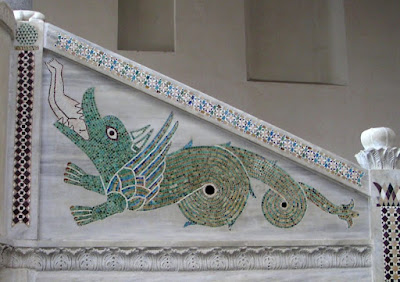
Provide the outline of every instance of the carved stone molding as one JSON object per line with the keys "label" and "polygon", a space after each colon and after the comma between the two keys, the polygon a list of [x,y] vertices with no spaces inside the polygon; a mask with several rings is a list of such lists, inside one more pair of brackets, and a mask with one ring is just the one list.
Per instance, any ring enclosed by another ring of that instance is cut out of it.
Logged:
{"label": "carved stone molding", "polygon": [[113,248],[109,247],[101,248],[40,248],[14,247],[7,245],[0,245],[1,256],[0,264],[8,268],[24,268],[42,271],[78,271],[82,270],[99,271],[215,271],[238,270],[267,270],[290,269],[329,268],[357,268],[370,266],[371,246],[325,246],[303,247],[228,247],[206,248],[189,248],[177,247],[165,248],[161,247],[149,248]]}
{"label": "carved stone molding", "polygon": [[358,162],[363,168],[368,169],[400,169],[399,155],[400,157],[400,148],[393,147],[395,148],[385,148],[375,149],[363,150],[358,153],[355,156]]}
{"label": "carved stone molding", "polygon": [[45,16],[41,13],[36,11],[22,10],[15,10],[14,13],[15,20],[20,21],[29,21],[37,19],[35,20],[40,20],[44,21],[45,20]]}
{"label": "carved stone molding", "polygon": [[14,36],[14,35],[16,27],[16,23],[13,12],[6,2],[0,2],[0,24],[4,26],[6,28],[10,35],[13,40]]}

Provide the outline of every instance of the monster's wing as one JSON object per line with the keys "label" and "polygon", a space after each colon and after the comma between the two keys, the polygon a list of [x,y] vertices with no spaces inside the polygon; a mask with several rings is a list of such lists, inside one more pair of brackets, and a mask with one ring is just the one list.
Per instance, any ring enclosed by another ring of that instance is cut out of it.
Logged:
{"label": "monster's wing", "polygon": [[144,187],[152,191],[148,197],[152,197],[159,189],[159,185],[163,179],[163,174],[165,167],[165,159],[171,144],[171,140],[178,126],[178,121],[174,124],[171,130],[167,133],[168,129],[172,122],[173,115],[172,112],[158,133],[145,149],[144,149],[125,166],[133,170],[137,179],[144,179]]}

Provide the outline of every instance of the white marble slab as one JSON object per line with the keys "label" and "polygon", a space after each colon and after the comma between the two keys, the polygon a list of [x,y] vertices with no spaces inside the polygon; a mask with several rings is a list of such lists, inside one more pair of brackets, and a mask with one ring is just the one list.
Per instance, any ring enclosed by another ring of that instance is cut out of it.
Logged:
{"label": "white marble slab", "polygon": [[44,61],[56,57],[64,66],[65,93],[79,101],[87,88],[96,86],[95,97],[101,115],[115,115],[123,121],[129,131],[150,124],[157,130],[163,124],[170,112],[174,111],[174,120],[181,122],[174,136],[170,153],[181,148],[192,139],[195,145],[212,145],[225,143],[231,141],[233,145],[259,153],[269,159],[274,160],[296,180],[304,182],[316,188],[335,204],[348,204],[352,198],[355,202],[355,208],[361,215],[355,219],[353,228],[347,228],[347,224],[336,216],[325,213],[309,202],[307,211],[303,219],[297,226],[287,229],[277,228],[266,221],[261,210],[261,201],[266,188],[260,181],[252,181],[252,185],[257,198],[249,198],[247,206],[230,231],[227,227],[212,228],[201,226],[182,227],[186,221],[176,204],[149,212],[136,212],[128,211],[82,227],[76,225],[69,211],[70,205],[96,205],[105,201],[105,197],[63,182],[63,176],[66,163],[71,161],[79,165],[89,173],[97,174],[90,160],[68,139],[52,125],[56,120],[46,101],[50,79],[50,73],[43,66],[43,85],[41,94],[43,99],[41,136],[42,140],[40,187],[40,217],[39,240],[66,240],[115,241],[119,240],[136,242],[136,245],[166,245],[176,244],[196,245],[205,242],[211,245],[217,245],[221,242],[240,242],[247,244],[254,242],[264,245],[269,241],[312,240],[360,240],[369,238],[368,200],[365,195],[347,189],[336,182],[331,181],[302,167],[236,135],[204,121],[163,102],[58,56],[51,52],[45,52]]}
{"label": "white marble slab", "polygon": [[318,282],[327,281],[331,282],[354,281],[362,282],[367,281],[371,281],[369,270],[360,268],[361,269],[339,269],[323,270],[319,269],[303,270],[257,271],[202,272],[157,272],[149,273],[145,272],[133,273],[121,273],[113,272],[109,273],[79,272],[72,273],[54,272],[40,272],[35,275],[35,282],[51,282],[56,280],[60,282],[73,281],[78,282],[83,281],[87,282],[136,281],[162,282],[167,281],[193,281],[191,282],[200,281],[241,281],[245,282],[250,281],[279,281],[283,282],[296,281]]}

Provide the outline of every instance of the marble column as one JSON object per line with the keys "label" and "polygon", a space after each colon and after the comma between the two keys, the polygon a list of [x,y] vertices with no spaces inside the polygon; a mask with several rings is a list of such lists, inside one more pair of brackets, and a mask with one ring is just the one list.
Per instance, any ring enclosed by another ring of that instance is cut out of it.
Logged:
{"label": "marble column", "polygon": [[362,167],[369,170],[370,208],[370,230],[371,241],[373,245],[372,256],[372,276],[374,281],[399,281],[400,277],[400,191],[400,161],[399,163],[400,148],[394,147],[395,134],[391,128],[372,128],[363,132],[361,136],[361,142],[365,148],[356,155],[357,160]]}

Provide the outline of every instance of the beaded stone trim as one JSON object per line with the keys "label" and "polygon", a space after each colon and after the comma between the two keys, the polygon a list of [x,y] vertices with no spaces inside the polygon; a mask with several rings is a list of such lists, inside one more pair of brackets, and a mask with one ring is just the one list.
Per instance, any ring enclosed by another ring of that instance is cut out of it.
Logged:
{"label": "beaded stone trim", "polygon": [[14,149],[14,168],[13,191],[13,202],[12,211],[13,213],[12,224],[23,223],[29,225],[30,221],[30,217],[29,213],[30,209],[31,167],[32,141],[32,119],[33,106],[34,62],[34,53],[30,51],[19,51],[18,56],[18,70],[16,104],[15,140]]}
{"label": "beaded stone trim", "polygon": [[377,206],[381,208],[381,215],[383,248],[384,270],[384,281],[399,281],[400,277],[400,200],[400,186],[393,186],[390,182],[388,185],[375,182],[373,182],[379,193]]}
{"label": "beaded stone trim", "polygon": [[400,207],[396,206],[385,206],[381,207],[383,243],[384,271],[384,281],[399,281],[400,277]]}
{"label": "beaded stone trim", "polygon": [[145,70],[140,65],[117,58],[93,46],[66,35],[59,34],[55,46],[62,51],[94,65],[97,67],[107,71],[111,74],[119,76],[135,87],[144,87],[155,94],[169,98],[175,103],[185,106],[189,110],[210,117],[239,131],[248,134],[251,138],[262,141],[270,146],[278,148],[284,153],[292,155],[345,180],[356,185],[361,186],[361,180],[365,174],[364,172],[331,156],[313,148],[278,130],[270,128],[268,124],[262,121],[254,120],[239,113],[235,109],[225,105],[221,105],[206,98],[199,93],[195,93],[191,90],[161,77],[156,73],[151,73]]}

